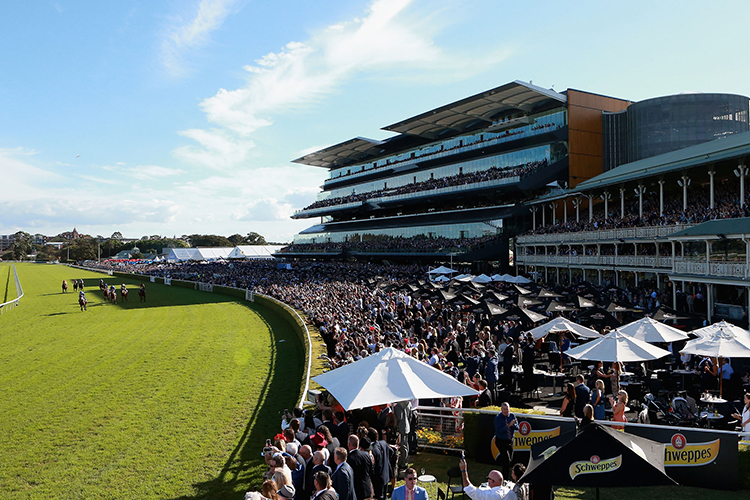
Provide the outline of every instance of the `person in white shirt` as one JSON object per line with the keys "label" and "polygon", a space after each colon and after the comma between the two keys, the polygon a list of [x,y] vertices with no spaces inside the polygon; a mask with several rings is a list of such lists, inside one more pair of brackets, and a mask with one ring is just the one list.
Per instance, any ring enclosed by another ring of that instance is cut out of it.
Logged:
{"label": "person in white shirt", "polygon": [[744,396],[744,406],[741,414],[737,413],[733,413],[732,417],[739,420],[742,427],[742,432],[750,432],[750,393],[746,393]]}
{"label": "person in white shirt", "polygon": [[517,500],[517,496],[512,490],[504,485],[503,477],[500,471],[496,470],[491,470],[487,477],[487,487],[481,486],[477,488],[470,482],[465,459],[461,459],[459,463],[464,491],[471,500]]}

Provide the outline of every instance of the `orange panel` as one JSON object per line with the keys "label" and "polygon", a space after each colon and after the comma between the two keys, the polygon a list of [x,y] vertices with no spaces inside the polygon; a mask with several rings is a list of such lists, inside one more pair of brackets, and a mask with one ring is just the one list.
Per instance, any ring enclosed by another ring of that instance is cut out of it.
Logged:
{"label": "orange panel", "polygon": [[569,129],[593,132],[601,134],[602,130],[602,114],[601,110],[576,106],[569,108]]}
{"label": "orange panel", "polygon": [[576,130],[569,130],[569,151],[571,154],[575,153],[589,155],[594,155],[602,157],[602,137],[601,133],[584,132]]}

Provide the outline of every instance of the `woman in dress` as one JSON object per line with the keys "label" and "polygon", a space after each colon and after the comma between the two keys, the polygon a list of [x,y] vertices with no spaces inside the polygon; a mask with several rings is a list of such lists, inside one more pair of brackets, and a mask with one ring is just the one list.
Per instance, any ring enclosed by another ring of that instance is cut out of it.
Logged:
{"label": "woman in dress", "polygon": [[[627,422],[624,414],[627,401],[628,401],[628,395],[626,391],[620,390],[617,395],[617,400],[610,398],[613,410],[613,421],[622,422]],[[613,425],[612,428],[618,430],[624,430],[624,426],[617,426]]]}
{"label": "woman in dress", "polygon": [[575,392],[575,386],[571,383],[566,384],[566,385],[566,393],[564,398],[562,404],[560,411],[560,415],[566,417],[574,417],[576,395]]}
{"label": "woman in dress", "polygon": [[737,413],[733,413],[732,417],[741,421],[742,432],[750,432],[750,393],[746,393],[744,396],[744,400],[745,406],[744,406],[741,414]]}
{"label": "woman in dress", "polygon": [[602,379],[597,379],[595,383],[595,388],[591,392],[591,399],[590,403],[593,408],[594,419],[599,420],[605,420],[604,389],[604,383]]}
{"label": "woman in dress", "polygon": [[619,392],[620,388],[620,376],[623,371],[623,366],[621,362],[612,362],[610,375],[611,377],[611,386],[612,394],[615,395]]}

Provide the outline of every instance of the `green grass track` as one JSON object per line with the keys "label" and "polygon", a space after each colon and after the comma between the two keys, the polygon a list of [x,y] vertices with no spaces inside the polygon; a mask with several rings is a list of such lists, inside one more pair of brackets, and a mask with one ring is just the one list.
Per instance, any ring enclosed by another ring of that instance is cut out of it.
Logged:
{"label": "green grass track", "polygon": [[[216,294],[147,283],[147,303],[138,302],[137,282],[48,264],[16,264],[25,295],[18,307],[0,317],[0,498],[162,498],[242,498],[245,490],[258,485],[263,441],[278,431],[279,411],[295,404],[303,374],[304,351],[291,328],[270,310]],[[101,277],[118,288],[124,280],[131,290],[129,303],[105,304],[97,284]],[[80,312],[72,285],[73,278],[84,278],[89,302],[88,312]],[[6,278],[10,264],[0,264],[0,276]],[[69,293],[61,293],[61,280],[68,279]]]}

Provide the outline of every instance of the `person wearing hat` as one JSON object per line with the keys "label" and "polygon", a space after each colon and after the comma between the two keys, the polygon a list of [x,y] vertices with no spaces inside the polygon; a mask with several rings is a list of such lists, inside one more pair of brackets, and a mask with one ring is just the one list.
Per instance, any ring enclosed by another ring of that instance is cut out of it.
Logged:
{"label": "person wearing hat", "polygon": [[286,484],[277,491],[278,499],[290,500],[294,499],[295,495],[296,489],[293,485]]}
{"label": "person wearing hat", "polygon": [[336,464],[336,468],[331,477],[333,489],[338,493],[339,500],[357,500],[355,495],[354,486],[354,473],[351,467],[347,462],[348,454],[347,449],[340,447],[334,451],[334,459]]}

